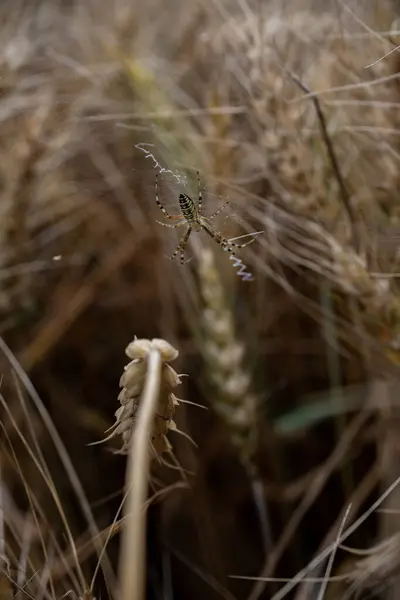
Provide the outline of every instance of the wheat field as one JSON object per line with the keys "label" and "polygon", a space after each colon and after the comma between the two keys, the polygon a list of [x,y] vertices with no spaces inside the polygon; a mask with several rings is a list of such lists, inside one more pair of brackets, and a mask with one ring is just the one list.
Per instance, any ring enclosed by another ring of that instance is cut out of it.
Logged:
{"label": "wheat field", "polygon": [[0,6],[0,195],[0,426],[0,600],[114,599],[119,600],[281,600],[400,599],[400,423],[399,400],[400,328],[400,179],[400,12],[395,0],[213,0],[129,2],[125,0],[4,0]]}

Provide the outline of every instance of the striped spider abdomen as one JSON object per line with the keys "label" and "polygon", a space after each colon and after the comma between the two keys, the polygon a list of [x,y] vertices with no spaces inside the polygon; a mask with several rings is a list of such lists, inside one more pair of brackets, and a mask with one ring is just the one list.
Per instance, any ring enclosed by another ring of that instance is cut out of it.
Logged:
{"label": "striped spider abdomen", "polygon": [[199,221],[199,217],[198,210],[194,201],[187,194],[181,193],[178,200],[181,212],[187,223],[190,228],[195,231],[199,231],[202,227]]}

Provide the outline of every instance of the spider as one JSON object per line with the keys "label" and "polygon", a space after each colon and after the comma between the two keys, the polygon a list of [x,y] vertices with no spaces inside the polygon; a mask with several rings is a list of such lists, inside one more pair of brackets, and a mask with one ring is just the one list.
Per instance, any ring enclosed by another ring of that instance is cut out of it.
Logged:
{"label": "spider", "polygon": [[203,199],[201,190],[199,173],[197,170],[198,192],[198,198],[197,205],[187,194],[181,193],[178,199],[182,215],[170,215],[161,203],[159,199],[158,184],[158,173],[156,174],[155,189],[156,202],[158,206],[168,220],[177,220],[178,222],[174,224],[169,224],[158,221],[156,222],[165,227],[176,228],[187,224],[188,228],[171,257],[169,257],[172,261],[180,252],[180,262],[182,266],[185,263],[184,258],[184,251],[192,231],[199,231],[203,228],[208,235],[226,251],[235,256],[233,248],[239,249],[253,242],[255,238],[243,244],[237,244],[222,236],[222,234],[211,225],[210,221],[216,217],[230,202],[224,203],[217,211],[207,218],[202,215],[202,205]]}

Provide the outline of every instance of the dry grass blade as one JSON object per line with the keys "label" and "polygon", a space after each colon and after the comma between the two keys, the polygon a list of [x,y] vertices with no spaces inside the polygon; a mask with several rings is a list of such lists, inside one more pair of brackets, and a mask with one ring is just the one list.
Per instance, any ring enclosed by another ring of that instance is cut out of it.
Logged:
{"label": "dry grass blade", "polygon": [[[270,578],[284,551],[290,543],[294,535],[304,516],[318,496],[328,480],[331,473],[345,457],[349,447],[356,437],[368,418],[367,412],[357,415],[339,440],[335,449],[324,465],[320,467],[314,479],[310,484],[305,495],[293,513],[285,527],[277,544],[273,551],[267,559],[262,575]],[[256,600],[263,591],[265,585],[263,581],[258,581],[255,586],[250,596],[250,600]]]}
{"label": "dry grass blade", "polygon": [[334,546],[331,554],[328,560],[328,562],[325,575],[319,592],[317,600],[323,600],[328,584],[332,569],[336,553],[343,530],[345,524],[349,515],[351,508],[352,504],[349,504],[344,515],[338,531]]}
{"label": "dry grass blade", "polygon": [[[355,566],[355,571],[349,579],[352,583],[348,593],[364,590],[378,591],[381,586],[398,577],[400,566],[400,534],[396,533],[382,543],[370,548],[367,556],[356,561]],[[364,550],[363,554],[367,553]]]}
{"label": "dry grass blade", "polygon": [[[354,491],[351,497],[351,504],[355,514],[359,511],[364,504],[366,499],[370,496],[379,481],[380,475],[380,471],[377,464],[375,464],[360,484]],[[295,596],[295,600],[307,600],[316,591],[306,579],[303,579]],[[325,535],[320,547],[322,551],[330,542],[340,526],[342,517],[339,517]],[[346,572],[343,577],[339,576],[342,582],[346,584],[352,581],[353,576],[357,574],[357,566],[352,564],[351,573],[347,567]],[[340,544],[341,549],[346,549],[343,544]]]}
{"label": "dry grass blade", "polygon": [[6,555],[5,532],[3,497],[3,483],[1,475],[1,468],[0,471],[0,600],[11,600],[13,596],[13,592],[9,574],[9,562]]}
{"label": "dry grass blade", "polygon": [[367,520],[386,499],[400,484],[400,478],[399,476],[387,489],[371,506],[366,512],[362,515],[349,527],[348,527],[336,542],[330,545],[314,559],[303,569],[286,585],[277,593],[273,596],[271,600],[281,600],[302,581],[303,577],[316,567],[330,555],[336,544],[341,544],[355,531],[360,527],[363,522]]}
{"label": "dry grass blade", "polygon": [[[14,355],[5,342],[0,336],[0,348],[15,371],[25,389],[33,401],[50,435],[77,497],[87,520],[92,536],[96,541],[99,532],[82,486],[63,443],[46,408],[40,398],[29,378]],[[106,556],[105,555],[103,566],[105,572],[106,580],[113,581],[112,568]],[[52,491],[51,478],[50,480],[44,472],[44,479],[49,485],[49,490]],[[39,471],[43,472],[43,468],[38,462],[36,457],[32,455],[33,460],[37,464]],[[100,556],[103,547],[99,546],[97,550]],[[58,497],[53,489],[55,501],[58,501]],[[60,504],[60,516],[64,515]],[[24,443],[23,435],[21,438]],[[86,585],[82,589],[86,589]],[[5,407],[7,411],[6,403]]]}
{"label": "dry grass blade", "polygon": [[[339,187],[344,207],[347,213],[352,229],[352,233],[353,243],[356,251],[360,252],[361,248],[358,230],[358,221],[352,206],[350,197],[344,180],[336,153],[330,136],[328,132],[328,127],[326,119],[317,95],[309,95],[314,104],[319,121],[322,135],[332,166],[333,171],[337,180]],[[294,72],[288,71],[288,73],[295,83],[307,94],[312,94],[309,89]]]}
{"label": "dry grass blade", "polygon": [[[102,543],[105,548],[112,537],[120,532],[124,524],[125,516],[118,520],[119,510],[118,510],[112,524],[107,527],[106,529],[99,533],[98,540]],[[73,556],[65,554],[54,564],[51,570],[51,575],[56,580],[62,579],[70,570],[73,564]],[[94,544],[94,540],[85,535],[83,540],[78,540],[76,544],[77,548],[77,553],[81,562],[84,561],[96,551]],[[145,502],[144,511],[154,502],[164,497],[172,491],[179,489],[187,489],[187,482],[178,481],[170,486],[160,490]],[[120,506],[121,508],[125,502],[125,496]],[[94,581],[92,581],[91,590],[94,585]],[[94,579],[95,572],[92,579]]]}
{"label": "dry grass blade", "polygon": [[[82,591],[84,591],[87,587],[84,575],[76,553],[76,548],[75,543],[58,494],[51,479],[43,469],[35,455],[31,449],[8,407],[6,402],[2,394],[0,394],[0,402],[22,442],[40,474],[45,482],[50,492],[58,511],[65,529],[65,532],[75,559],[75,567],[76,567]],[[0,423],[0,426],[6,434],[6,432],[2,423]]]}

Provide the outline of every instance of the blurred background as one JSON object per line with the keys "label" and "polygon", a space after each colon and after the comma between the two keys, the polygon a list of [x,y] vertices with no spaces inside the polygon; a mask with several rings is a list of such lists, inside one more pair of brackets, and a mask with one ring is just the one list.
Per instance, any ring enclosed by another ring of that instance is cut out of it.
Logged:
{"label": "blurred background", "polygon": [[[398,2],[382,0],[191,0],[131,2],[124,0],[5,0],[1,3],[0,104],[0,243],[1,379],[0,598],[115,597],[119,528],[106,538],[122,501],[126,460],[118,437],[94,447],[114,421],[127,344],[135,338],[163,338],[180,350],[174,368],[185,376],[177,395],[200,406],[181,404],[174,420],[194,442],[171,432],[174,460],[154,464],[149,489],[147,567],[147,596],[153,599],[279,599],[400,598],[400,489],[394,488],[337,551],[326,590],[326,559],[321,559],[297,586],[292,578],[382,497],[400,474],[399,364],[400,360],[400,298],[398,285],[400,224],[399,184],[400,26]],[[157,221],[168,222],[156,203],[156,173],[159,200],[170,214],[179,214],[178,194],[185,193],[198,202],[198,170],[205,218],[222,209],[210,223],[223,238],[252,243],[232,257],[203,230],[191,234],[183,263],[168,260],[185,230],[162,227]],[[107,558],[98,572],[98,547],[107,542]],[[237,578],[264,576],[265,582]]]}

